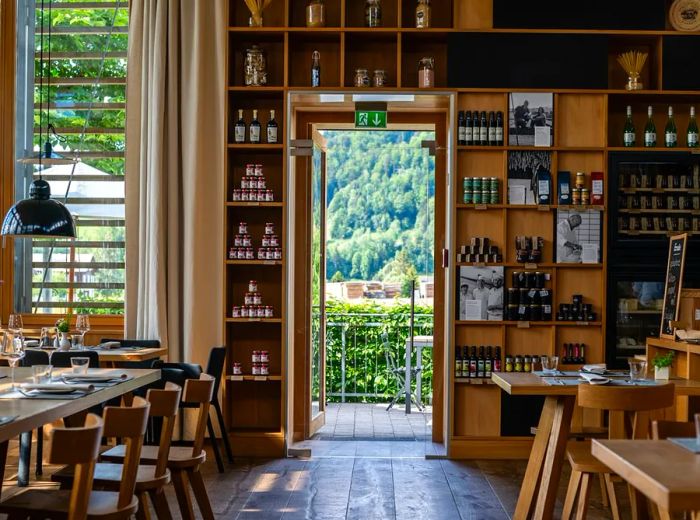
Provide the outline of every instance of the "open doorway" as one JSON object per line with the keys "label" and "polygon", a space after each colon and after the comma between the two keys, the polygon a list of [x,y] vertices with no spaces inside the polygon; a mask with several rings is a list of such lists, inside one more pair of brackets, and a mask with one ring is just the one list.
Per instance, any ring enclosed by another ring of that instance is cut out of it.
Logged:
{"label": "open doorway", "polygon": [[[294,264],[290,272],[295,329],[289,334],[293,345],[290,360],[293,378],[289,403],[290,445],[303,441],[356,440],[412,440],[416,448],[444,442],[444,362],[445,270],[442,265],[446,223],[445,204],[447,185],[447,109],[432,105],[428,111],[389,111],[389,124],[384,131],[354,129],[352,110],[322,111],[318,109],[294,111],[290,180],[296,205],[289,216],[294,235]],[[406,413],[406,388],[409,392],[410,414]]]}

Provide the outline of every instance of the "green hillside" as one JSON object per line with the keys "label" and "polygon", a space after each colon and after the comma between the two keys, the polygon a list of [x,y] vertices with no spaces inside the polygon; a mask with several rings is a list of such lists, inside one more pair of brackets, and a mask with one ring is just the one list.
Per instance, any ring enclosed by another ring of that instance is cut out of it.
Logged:
{"label": "green hillside", "polygon": [[[327,272],[330,277],[339,272],[343,279],[383,280],[400,279],[397,272],[404,271],[412,264],[419,274],[430,274],[433,270],[433,254],[434,177],[435,161],[420,145],[421,141],[433,139],[433,134],[428,132],[366,131],[324,131],[328,146],[328,232]],[[399,250],[405,253],[397,258]]]}

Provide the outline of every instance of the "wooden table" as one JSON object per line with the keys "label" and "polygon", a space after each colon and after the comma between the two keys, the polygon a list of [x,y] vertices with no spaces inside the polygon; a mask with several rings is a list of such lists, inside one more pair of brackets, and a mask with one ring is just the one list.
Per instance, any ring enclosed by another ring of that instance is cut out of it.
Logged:
{"label": "wooden table", "polygon": [[671,519],[670,513],[677,511],[700,511],[700,455],[696,455],[685,449],[669,441],[631,440],[592,440],[592,454],[637,490],[646,496],[658,506],[661,520]]}
{"label": "wooden table", "polygon": [[[85,351],[96,351],[99,357],[100,365],[107,368],[112,367],[117,363],[122,362],[136,362],[145,361],[162,358],[168,354],[168,350],[164,347],[158,348],[142,348],[110,349],[86,348]],[[42,350],[50,354],[58,350],[54,350],[32,348],[32,350]],[[81,352],[78,350],[71,350],[71,352]]]}
{"label": "wooden table", "polygon": [[[537,395],[544,396],[545,400],[517,504],[514,516],[514,520],[537,519],[552,519],[570,427],[578,389],[577,385],[548,385],[539,377],[531,373],[510,373],[500,372],[492,374],[492,380],[505,391],[512,395]],[[700,381],[693,381],[673,379],[677,396],[700,395]]]}
{"label": "wooden table", "polygon": [[[14,421],[0,427],[0,476],[4,473],[8,444],[10,440],[15,438],[24,432],[29,432],[39,427],[52,422],[84,411],[94,406],[131,392],[137,389],[160,379],[160,370],[126,369],[119,370],[133,378],[117,385],[101,388],[80,398],[67,400],[17,399],[0,399],[0,416],[18,416]],[[31,382],[32,368],[17,368],[15,374],[16,383]],[[0,374],[7,377],[0,379],[0,393],[4,392],[11,386],[10,369],[1,367]],[[54,371],[60,372],[61,368]]]}

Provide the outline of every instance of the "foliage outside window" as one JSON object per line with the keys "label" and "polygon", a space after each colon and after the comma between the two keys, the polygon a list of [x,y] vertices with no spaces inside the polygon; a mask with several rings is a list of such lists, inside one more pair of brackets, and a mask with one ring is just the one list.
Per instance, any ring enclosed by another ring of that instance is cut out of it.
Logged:
{"label": "foliage outside window", "polygon": [[[40,148],[40,119],[45,140],[47,116],[55,127],[58,136],[51,139],[56,152],[67,157],[79,156],[80,162],[74,165],[48,165],[41,173],[51,186],[52,197],[65,203],[76,219],[77,240],[17,240],[15,246],[15,308],[22,312],[61,314],[69,313],[122,314],[124,305],[125,266],[124,181],[126,65],[128,34],[128,0],[94,0],[88,3],[75,0],[52,0],[44,0],[43,18],[41,0],[18,0],[18,17],[16,159],[36,154]],[[16,199],[27,198],[30,182],[39,175],[37,166],[16,164]],[[51,77],[51,88],[46,85],[49,73]],[[51,25],[51,45],[47,42]],[[41,60],[42,31],[44,48]],[[44,77],[43,93],[39,82]]]}

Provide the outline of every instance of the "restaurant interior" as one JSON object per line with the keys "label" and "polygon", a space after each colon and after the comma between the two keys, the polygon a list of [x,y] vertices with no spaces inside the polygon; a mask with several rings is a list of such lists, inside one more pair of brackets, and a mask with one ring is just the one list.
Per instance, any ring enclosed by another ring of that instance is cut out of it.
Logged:
{"label": "restaurant interior", "polygon": [[[0,469],[0,517],[12,519],[357,519],[700,519],[700,137],[695,110],[700,102],[700,0],[590,0],[586,2],[486,0],[0,0]],[[427,256],[407,267],[427,243]]]}

